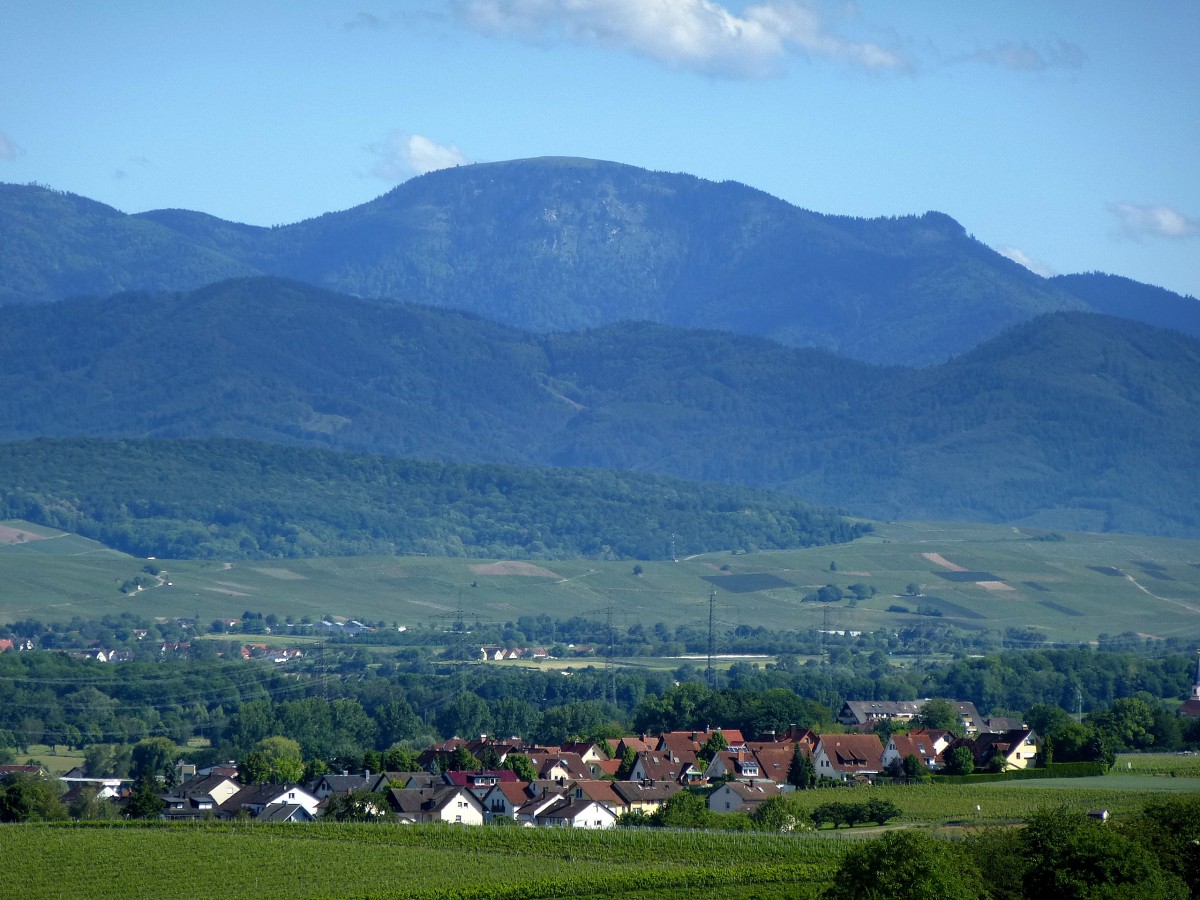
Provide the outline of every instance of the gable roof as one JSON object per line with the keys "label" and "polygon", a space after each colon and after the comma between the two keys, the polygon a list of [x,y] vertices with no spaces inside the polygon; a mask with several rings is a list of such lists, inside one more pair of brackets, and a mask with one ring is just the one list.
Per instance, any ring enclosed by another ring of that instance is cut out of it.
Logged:
{"label": "gable roof", "polygon": [[751,784],[735,781],[724,784],[712,793],[715,794],[723,790],[734,793],[746,804],[754,805],[776,796],[780,796],[782,792],[779,786],[773,782],[758,782]]}
{"label": "gable roof", "polygon": [[906,734],[898,733],[891,735],[889,742],[902,761],[909,756],[914,756],[926,765],[937,762],[940,757],[935,742],[926,733],[913,733]]}
{"label": "gable roof", "polygon": [[497,770],[471,771],[452,771],[444,773],[442,777],[446,783],[457,786],[478,787],[489,787],[493,784],[500,783],[515,783],[521,780],[515,771],[505,769]]}
{"label": "gable roof", "polygon": [[610,808],[617,809],[624,809],[629,804],[616,792],[614,781],[588,779],[576,781],[569,793],[579,799],[588,799]]}
{"label": "gable roof", "polygon": [[311,801],[313,806],[317,805],[317,800],[302,786],[294,784],[259,784],[245,787],[238,791],[220,804],[220,809],[228,815],[235,815],[242,810],[253,811],[276,803],[285,804],[298,794]]}
{"label": "gable roof", "polygon": [[387,775],[380,773],[367,773],[363,774],[326,774],[319,777],[312,787],[313,792],[336,793],[347,793],[360,790],[368,790],[373,792],[378,790],[388,782]]}
{"label": "gable roof", "polygon": [[260,814],[256,817],[257,821],[268,822],[282,822],[313,821],[314,817],[302,806],[297,804],[271,804],[264,808]]}
{"label": "gable roof", "polygon": [[762,748],[753,752],[759,764],[760,777],[769,779],[776,784],[786,783],[794,754],[793,746],[788,746]]}
{"label": "gable roof", "polygon": [[847,773],[876,773],[882,770],[883,747],[877,735],[871,734],[822,734],[818,736],[818,753],[823,753],[835,770]]}
{"label": "gable roof", "polygon": [[498,783],[485,793],[482,798],[486,807],[490,806],[495,799],[502,796],[508,804],[514,808],[518,808],[527,802],[531,797],[529,790],[529,784],[525,782],[506,782]]}
{"label": "gable roof", "polygon": [[612,783],[614,792],[625,801],[626,805],[631,805],[639,803],[660,804],[665,802],[676,793],[684,789],[682,785],[674,781],[636,782],[630,781],[617,781]]}
{"label": "gable roof", "polygon": [[1200,699],[1188,699],[1182,703],[1178,711],[1178,715],[1185,717],[1200,717]]}
{"label": "gable roof", "polygon": [[416,788],[391,789],[387,795],[389,804],[395,812],[406,814],[428,813],[440,811],[450,803],[460,799],[467,800],[482,812],[483,808],[479,799],[469,790],[462,786],[446,785],[438,788]]}
{"label": "gable roof", "polygon": [[573,821],[581,815],[606,815],[615,817],[615,812],[610,808],[590,799],[578,799],[571,796],[557,798],[548,806],[537,813],[536,818],[541,822],[546,823],[556,821]]}

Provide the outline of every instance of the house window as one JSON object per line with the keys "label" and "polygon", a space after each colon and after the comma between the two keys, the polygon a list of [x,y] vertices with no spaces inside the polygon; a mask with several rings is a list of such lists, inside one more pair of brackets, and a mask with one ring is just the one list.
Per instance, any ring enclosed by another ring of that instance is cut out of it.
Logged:
{"label": "house window", "polygon": [[457,823],[461,823],[462,821],[462,816],[460,815],[456,815],[455,818],[455,822]]}

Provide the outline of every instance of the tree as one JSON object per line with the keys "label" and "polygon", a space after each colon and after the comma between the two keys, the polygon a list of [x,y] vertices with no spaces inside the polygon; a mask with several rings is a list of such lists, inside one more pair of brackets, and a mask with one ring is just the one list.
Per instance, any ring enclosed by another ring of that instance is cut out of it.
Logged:
{"label": "tree", "polygon": [[702,747],[698,755],[703,762],[700,768],[704,768],[707,763],[714,759],[716,755],[728,748],[728,742],[720,729],[712,732]]}
{"label": "tree", "polygon": [[529,757],[521,754],[513,753],[508,753],[504,759],[503,767],[516,773],[519,779],[523,781],[530,782],[536,779],[536,772]]}
{"label": "tree", "polygon": [[861,842],[846,852],[831,885],[822,896],[824,900],[925,900],[933,896],[968,900],[987,896],[982,880],[972,861],[953,844],[910,830],[891,831],[881,838]]}
{"label": "tree", "polygon": [[1042,704],[1038,704],[1030,708],[1024,717],[1024,720],[1030,728],[1034,730],[1043,737],[1050,736],[1073,721],[1065,710],[1060,707]]}
{"label": "tree", "polygon": [[92,785],[83,785],[77,796],[68,805],[68,812],[71,818],[80,821],[102,821],[118,818],[118,810],[110,800],[99,796],[100,787]]}
{"label": "tree", "polygon": [[136,779],[166,775],[173,765],[178,749],[173,741],[164,737],[153,737],[142,740],[133,746],[131,757],[131,775]]}
{"label": "tree", "polygon": [[1145,700],[1135,697],[1127,697],[1115,700],[1110,708],[1103,712],[1093,714],[1090,719],[1109,742],[1115,744],[1118,749],[1139,751],[1148,749],[1154,742],[1155,717],[1153,709]]}
{"label": "tree", "polygon": [[479,771],[481,767],[480,760],[469,752],[465,745],[459,744],[454,750],[450,757],[449,766],[449,771]]}
{"label": "tree", "polygon": [[950,700],[939,698],[927,700],[912,721],[915,727],[944,730],[961,736],[963,728],[956,706]]}
{"label": "tree", "polygon": [[1115,753],[1106,742],[1099,729],[1090,724],[1067,721],[1049,735],[1052,744],[1054,761],[1059,762],[1085,762],[1096,761],[1105,762],[1110,768],[1115,759]]}
{"label": "tree", "polygon": [[297,783],[304,779],[305,767],[302,759],[300,744],[291,738],[275,735],[260,740],[239,766],[239,773],[244,775],[251,783]]}
{"label": "tree", "polygon": [[466,738],[471,738],[491,732],[492,716],[485,701],[472,691],[463,691],[455,696],[437,715],[436,722],[439,731],[446,737],[460,736]]}
{"label": "tree", "polygon": [[866,802],[866,820],[882,826],[888,821],[901,815],[902,811],[896,804],[891,801],[878,798],[873,798]]}
{"label": "tree", "polygon": [[703,797],[684,789],[671,796],[666,803],[650,814],[650,823],[656,827],[679,828],[703,828],[711,826],[713,817],[717,815],[709,810]]}
{"label": "tree", "polygon": [[166,806],[165,801],[159,796],[154,779],[148,776],[143,776],[138,779],[125,807],[126,816],[133,819],[149,819],[158,818]]}
{"label": "tree", "polygon": [[927,781],[930,774],[928,768],[920,758],[913,754],[907,754],[901,762],[901,773],[906,782],[917,783]]}
{"label": "tree", "polygon": [[341,822],[348,821],[379,822],[384,820],[390,811],[387,800],[383,795],[363,789],[332,794],[327,798],[324,818]]}
{"label": "tree", "polygon": [[816,774],[815,765],[811,756],[803,752],[798,744],[793,753],[788,774],[788,783],[800,790],[813,788],[816,784]]}
{"label": "tree", "polygon": [[1190,796],[1155,800],[1146,804],[1124,833],[1155,855],[1163,869],[1183,879],[1194,897],[1200,897],[1200,797]]}
{"label": "tree", "polygon": [[57,782],[41,776],[23,773],[16,773],[5,777],[0,783],[0,822],[54,821],[66,818],[68,812],[60,801]]}
{"label": "tree", "polygon": [[812,826],[800,805],[793,796],[784,794],[766,799],[751,815],[751,819],[757,827],[767,831],[783,833],[811,830]]}
{"label": "tree", "polygon": [[392,746],[382,754],[381,763],[384,771],[397,772],[414,772],[420,769],[416,754],[406,747],[400,746]]}
{"label": "tree", "polygon": [[626,747],[619,767],[616,776],[617,780],[623,780],[628,779],[637,761],[637,751],[632,747]]}
{"label": "tree", "polygon": [[1190,892],[1177,876],[1164,872],[1155,857],[1143,847],[1113,829],[1090,819],[1084,813],[1058,809],[1040,811],[1034,815],[1022,833],[1022,845],[1029,864],[1023,878],[1023,897],[1029,900],[1074,900],[1078,898],[1122,897],[1137,900],[1186,900]]}
{"label": "tree", "polygon": [[975,770],[974,755],[970,747],[960,745],[949,750],[944,757],[944,765],[945,773],[949,775],[971,775]]}

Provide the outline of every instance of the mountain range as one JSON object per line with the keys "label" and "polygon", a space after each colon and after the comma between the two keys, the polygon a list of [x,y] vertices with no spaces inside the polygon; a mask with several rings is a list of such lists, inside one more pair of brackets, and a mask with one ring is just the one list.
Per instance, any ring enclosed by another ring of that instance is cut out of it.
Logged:
{"label": "mountain range", "polygon": [[[356,297],[278,278],[238,278],[186,292],[138,292],[0,308],[0,441],[13,442],[45,436],[111,438],[231,438],[448,461],[610,469],[770,488],[874,518],[931,518],[998,521],[1049,529],[1110,530],[1199,537],[1200,343],[1182,333],[1095,313],[1056,312],[1029,319],[942,364],[920,367],[882,366],[756,337],[630,321],[574,332],[535,333],[437,307]],[[94,467],[104,467],[104,444],[97,443]]]}
{"label": "mountain range", "polygon": [[1200,301],[1118,277],[1091,273],[1044,279],[983,245],[942,212],[872,220],[809,212],[747,186],[585,159],[544,158],[457,167],[416,177],[366,205],[269,229],[233,223],[194,211],[162,210],[129,215],[91,200],[34,185],[0,185],[0,303],[30,303],[128,291],[188,291],[226,278],[267,275],[307,282],[339,293],[463,310],[529,332],[573,331],[633,320],[764,337],[788,346],[824,349],[860,361],[911,366],[941,363],[1039,314],[1068,311],[1102,312],[1176,329],[1200,338]]}

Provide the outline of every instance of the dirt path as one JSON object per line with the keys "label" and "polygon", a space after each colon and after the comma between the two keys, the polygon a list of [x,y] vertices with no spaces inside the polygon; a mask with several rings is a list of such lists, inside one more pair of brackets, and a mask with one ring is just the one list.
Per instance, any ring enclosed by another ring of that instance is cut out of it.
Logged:
{"label": "dirt path", "polygon": [[1129,582],[1144,593],[1163,602],[1171,604],[1187,610],[1194,613],[1200,613],[1200,607],[1181,601],[1161,596],[1154,593],[1138,582],[1130,575],[1126,573],[1125,577]]}

